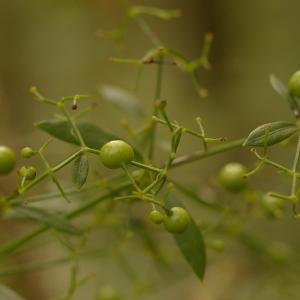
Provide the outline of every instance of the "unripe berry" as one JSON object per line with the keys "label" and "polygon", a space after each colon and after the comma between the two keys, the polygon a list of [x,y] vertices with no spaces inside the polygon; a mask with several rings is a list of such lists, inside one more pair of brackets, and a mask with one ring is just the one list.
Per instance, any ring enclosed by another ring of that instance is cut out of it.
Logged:
{"label": "unripe berry", "polygon": [[97,297],[97,300],[121,300],[121,298],[119,294],[113,287],[109,286],[105,286],[104,288],[103,286],[99,293]]}
{"label": "unripe berry", "polygon": [[157,224],[161,224],[163,222],[164,218],[163,214],[159,211],[157,210],[153,210],[149,215],[150,220],[154,223]]}
{"label": "unripe berry", "polygon": [[36,176],[36,168],[32,166],[28,167],[28,168],[24,166],[19,170],[19,175],[20,173],[21,177],[25,177],[28,180],[33,180]]}
{"label": "unripe berry", "polygon": [[225,165],[221,170],[219,175],[219,179],[222,186],[227,190],[231,192],[238,192],[242,190],[247,186],[247,182],[244,177],[247,171],[245,167],[242,164],[233,162]]}
{"label": "unripe berry", "polygon": [[35,179],[36,175],[36,168],[32,166],[30,166],[27,171],[27,176],[26,176],[28,180],[32,180]]}
{"label": "unripe berry", "polygon": [[25,158],[29,158],[35,155],[35,153],[32,148],[28,147],[25,147],[21,149],[21,156]]}
{"label": "unripe berry", "polygon": [[296,97],[300,97],[300,70],[298,71],[297,71],[290,77],[289,84],[289,90],[290,94]]}
{"label": "unripe berry", "polygon": [[11,149],[5,146],[0,146],[0,175],[4,175],[10,173],[13,169],[15,165],[16,161],[16,157],[14,151]]}
{"label": "unripe berry", "polygon": [[267,216],[274,218],[280,218],[283,216],[285,208],[286,201],[283,199],[278,198],[267,194],[265,194],[262,199],[261,204],[263,209]]}
{"label": "unripe berry", "polygon": [[134,151],[132,147],[128,144],[125,142],[121,140],[116,140],[108,142],[104,145],[103,146],[100,151],[100,157],[102,161],[102,162],[106,167],[114,169],[115,168],[119,168],[124,164],[128,163],[133,160],[134,156]]}
{"label": "unripe berry", "polygon": [[188,227],[191,222],[191,221],[190,217],[188,213],[184,208],[180,207],[174,207],[172,208],[171,209],[171,215],[166,215],[164,219],[164,223],[165,227],[169,232],[179,234],[177,233],[182,233],[187,230]]}

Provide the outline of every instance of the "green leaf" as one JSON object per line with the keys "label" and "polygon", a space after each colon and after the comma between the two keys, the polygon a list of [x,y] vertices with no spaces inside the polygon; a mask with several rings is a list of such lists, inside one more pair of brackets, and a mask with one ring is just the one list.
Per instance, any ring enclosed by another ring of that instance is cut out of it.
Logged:
{"label": "green leaf", "polygon": [[268,123],[260,126],[253,130],[249,135],[245,141],[243,145],[244,146],[260,147],[269,146],[279,143],[284,140],[288,138],[299,131],[296,125],[292,123],[281,121],[278,122]]}
{"label": "green leaf", "polygon": [[[91,148],[95,149],[99,149],[106,143],[112,140],[119,139],[116,136],[103,130],[95,125],[91,123],[85,122],[76,122],[77,126],[81,134],[86,145]],[[79,145],[79,142],[72,132],[70,125],[67,121],[61,120],[57,120],[47,120],[36,123],[35,126],[44,131],[50,135],[60,140],[73,144]]]}
{"label": "green leaf", "polygon": [[0,283],[0,299],[3,300],[25,300],[25,298],[24,298],[18,294],[13,290],[6,286]]}
{"label": "green leaf", "polygon": [[[193,219],[187,230],[180,234],[174,234],[174,237],[179,248],[182,254],[186,260],[190,265],[197,276],[202,280],[204,276],[206,264],[206,251],[205,246],[201,232],[198,227]],[[183,207],[180,201],[172,194],[171,197],[169,197],[167,205],[170,209],[175,206],[179,206]]]}
{"label": "green leaf", "polygon": [[141,103],[137,97],[128,91],[119,87],[111,85],[101,85],[99,89],[99,92],[103,99],[111,103],[115,106],[122,110],[137,116],[142,116],[144,115]]}
{"label": "green leaf", "polygon": [[15,211],[17,217],[24,217],[47,225],[59,231],[74,235],[80,235],[81,231],[75,227],[69,222],[60,215],[56,213],[51,213],[49,212],[36,207],[17,207],[14,209],[14,213]]}
{"label": "green leaf", "polygon": [[80,190],[81,188],[85,183],[86,182],[89,170],[89,166],[88,157],[84,154],[82,155],[80,155],[75,161],[73,166],[73,170],[72,175],[73,181],[77,188]]}

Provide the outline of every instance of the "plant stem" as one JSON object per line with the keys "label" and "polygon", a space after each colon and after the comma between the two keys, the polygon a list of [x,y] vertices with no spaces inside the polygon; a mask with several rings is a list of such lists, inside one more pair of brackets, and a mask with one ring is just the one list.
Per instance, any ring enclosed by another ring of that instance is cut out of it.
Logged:
{"label": "plant stem", "polygon": [[296,151],[294,160],[293,164],[292,169],[293,174],[292,179],[291,195],[292,197],[296,196],[297,182],[297,173],[296,173],[299,162],[300,150],[300,134],[298,137],[298,141]]}
{"label": "plant stem", "polygon": [[[156,87],[155,92],[155,96],[153,106],[153,115],[156,116],[157,116],[158,112],[158,107],[157,109],[156,101],[160,99],[161,95],[162,76],[163,70],[163,64],[158,64],[157,67]],[[152,121],[152,123],[150,129],[150,138],[149,155],[149,159],[152,160],[153,159],[155,143],[156,127],[157,127],[156,123]],[[161,54],[159,57],[159,61],[162,62],[163,62],[163,57]]]}
{"label": "plant stem", "polygon": [[241,147],[245,139],[243,138],[244,139],[234,140],[234,141],[223,144],[213,147],[206,152],[201,151],[197,151],[193,153],[188,155],[184,155],[175,159],[170,167],[173,168],[193,162],[199,160],[212,156],[235,149]]}
{"label": "plant stem", "polygon": [[147,170],[159,173],[162,171],[163,171],[163,169],[157,168],[153,166],[149,165],[146,165],[135,161],[131,161],[130,164],[137,167]]}
{"label": "plant stem", "polygon": [[125,164],[122,164],[122,168],[129,179],[134,187],[137,191],[141,192],[141,189],[140,188],[133,177],[132,177]]}
{"label": "plant stem", "polygon": [[[27,185],[20,189],[20,194],[23,194],[29,190],[37,184],[46,178],[49,174],[49,170],[47,170],[35,179],[27,184]],[[52,172],[56,172],[71,162],[79,156],[82,152],[82,150],[79,150],[71,155],[61,162],[52,168]]]}
{"label": "plant stem", "polygon": [[144,33],[150,40],[156,47],[157,45],[157,47],[162,45],[160,41],[159,40],[156,35],[145,21],[142,16],[136,16],[134,19],[138,25]]}
{"label": "plant stem", "polygon": [[[21,237],[14,240],[8,242],[0,247],[0,259],[5,258],[18,250],[22,246],[29,242],[34,238],[47,231],[47,230],[51,228],[47,225],[42,225],[37,228]],[[120,186],[113,191],[109,191],[109,192],[101,196],[82,203],[81,205],[67,213],[63,216],[67,219],[72,219],[86,211],[100,202],[111,197],[116,194],[128,188],[131,184],[127,183]]]}
{"label": "plant stem", "polygon": [[71,126],[74,132],[74,133],[78,140],[81,146],[82,147],[86,147],[85,143],[79,130],[76,124],[69,113],[66,109],[64,105],[64,103],[62,103],[59,107],[67,119]]}

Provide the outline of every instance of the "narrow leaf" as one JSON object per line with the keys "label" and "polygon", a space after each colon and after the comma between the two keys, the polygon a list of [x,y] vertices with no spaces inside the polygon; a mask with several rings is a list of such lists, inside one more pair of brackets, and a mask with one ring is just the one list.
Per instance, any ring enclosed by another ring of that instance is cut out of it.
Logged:
{"label": "narrow leaf", "polygon": [[245,141],[243,145],[246,146],[259,147],[270,146],[279,143],[284,140],[288,138],[299,131],[296,125],[292,123],[281,121],[278,122],[268,123],[260,126],[253,130],[249,135]]}
{"label": "narrow leaf", "polygon": [[99,89],[99,92],[103,99],[111,103],[120,109],[127,112],[137,116],[142,116],[144,115],[141,103],[137,97],[133,94],[126,90],[116,86],[110,85],[101,85]]}
{"label": "narrow leaf", "polygon": [[[204,276],[206,264],[206,252],[204,243],[203,238],[201,232],[198,227],[193,220],[186,231],[180,234],[174,234],[174,237],[179,248],[182,254],[186,260],[190,265],[197,276],[202,280]],[[171,208],[175,206],[183,206],[179,200],[172,194],[167,203],[168,207]]]}
{"label": "narrow leaf", "polygon": [[[77,126],[82,136],[84,141],[87,146],[94,149],[98,149],[102,147],[106,143],[110,141],[118,138],[114,135],[103,130],[95,125],[91,123],[85,122],[77,122]],[[73,133],[69,123],[63,120],[57,120],[47,120],[36,123],[35,126],[44,131],[50,135],[60,140],[73,144],[79,145],[79,142]]]}
{"label": "narrow leaf", "polygon": [[47,225],[59,231],[74,235],[77,235],[81,234],[81,231],[75,227],[69,222],[60,215],[56,213],[51,213],[49,212],[36,207],[17,207],[13,210],[17,215],[18,216],[24,217]]}
{"label": "narrow leaf", "polygon": [[81,188],[85,183],[86,182],[89,170],[89,164],[87,156],[83,154],[84,155],[80,155],[75,161],[73,166],[73,170],[72,175],[73,181],[77,188],[80,190]]}
{"label": "narrow leaf", "polygon": [[24,298],[18,294],[13,290],[6,286],[0,283],[0,299],[3,300],[25,300],[25,298]]}

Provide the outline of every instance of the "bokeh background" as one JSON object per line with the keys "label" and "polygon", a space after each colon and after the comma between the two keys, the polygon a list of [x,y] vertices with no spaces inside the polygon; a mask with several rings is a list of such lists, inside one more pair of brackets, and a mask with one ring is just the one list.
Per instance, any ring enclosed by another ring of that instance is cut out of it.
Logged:
{"label": "bokeh background", "polygon": [[[36,85],[43,94],[53,98],[80,93],[91,95],[98,106],[87,118],[99,125],[126,137],[119,121],[125,117],[135,124],[136,120],[117,111],[102,99],[99,93],[100,84],[112,84],[133,91],[139,98],[146,110],[150,109],[154,94],[155,78],[155,67],[149,66],[143,72],[138,89],[134,92],[137,70],[134,66],[113,64],[108,59],[113,56],[133,58],[140,58],[152,45],[134,23],[130,24],[124,47],[118,50],[113,41],[99,38],[99,29],[114,29],[124,14],[124,6],[118,1],[99,0],[71,1],[0,0],[0,143],[8,145],[17,150],[26,145],[37,147],[45,140],[45,136],[31,125],[36,121],[48,118],[53,114],[48,108],[33,101],[29,91],[30,86]],[[196,128],[195,117],[201,116],[208,134],[212,136],[226,136],[229,140],[245,136],[256,126],[272,121],[293,119],[286,104],[272,89],[269,83],[269,74],[274,73],[286,83],[291,73],[300,67],[299,59],[300,47],[298,15],[300,4],[298,0],[246,1],[228,0],[224,1],[198,0],[184,1],[174,0],[156,1],[134,1],[135,4],[181,9],[182,18],[165,22],[152,17],[146,19],[165,45],[178,50],[190,59],[197,57],[201,49],[204,34],[210,30],[215,36],[211,54],[212,69],[208,72],[200,72],[201,83],[209,90],[209,96],[204,101],[197,96],[190,80],[185,74],[171,66],[165,69],[162,90],[162,97],[167,100],[170,117],[189,127]],[[293,253],[291,262],[279,266],[261,260],[260,255],[230,240],[226,242],[224,252],[218,253],[209,250],[207,274],[204,282],[200,283],[176,254],[173,272],[160,274],[154,272],[151,259],[135,259],[131,257],[133,267],[143,280],[151,282],[156,277],[156,286],[138,299],[169,299],[208,300],[285,299],[298,299],[299,281],[299,258],[296,254],[300,245],[299,234],[299,223],[293,219],[289,210],[286,217],[279,221],[272,221],[261,218],[249,221],[249,228],[266,243],[281,242]],[[220,190],[216,181],[216,174],[225,162],[233,160],[242,162],[251,168],[256,161],[246,148],[186,166],[174,171],[172,175],[185,184],[192,186],[205,196],[235,203],[243,200],[237,196],[231,197]],[[14,288],[28,300],[52,299],[66,290],[69,282],[69,270],[67,265],[46,271],[31,273],[0,279]],[[87,284],[80,288],[73,299],[92,299],[101,285],[111,284],[125,293],[132,287],[132,283],[111,258],[101,258],[82,264],[83,274],[88,274],[93,267],[97,269],[97,275]],[[265,169],[251,181],[261,193],[271,190],[288,193],[290,181],[269,168]],[[38,258],[53,258],[63,251],[56,245],[47,245],[31,251],[11,262],[17,264],[32,261]],[[281,163],[291,165],[292,155],[295,144],[293,140],[286,148],[276,147],[272,152],[272,157]],[[6,222],[1,222],[1,237],[3,241],[22,231],[22,227]],[[60,160],[71,148],[56,143],[49,152],[49,159],[54,162]],[[0,190],[4,195],[15,189],[15,174],[0,179]],[[199,149],[199,142],[187,138],[179,152],[186,153]],[[199,220],[206,213],[197,207],[195,214]],[[172,245],[173,241],[163,234],[162,242]],[[159,132],[161,140],[169,135],[163,130]],[[43,190],[51,191],[51,186],[46,184]],[[104,241],[98,233],[94,238]]]}

